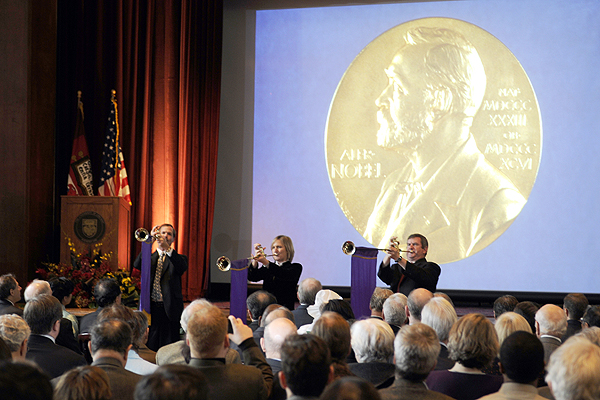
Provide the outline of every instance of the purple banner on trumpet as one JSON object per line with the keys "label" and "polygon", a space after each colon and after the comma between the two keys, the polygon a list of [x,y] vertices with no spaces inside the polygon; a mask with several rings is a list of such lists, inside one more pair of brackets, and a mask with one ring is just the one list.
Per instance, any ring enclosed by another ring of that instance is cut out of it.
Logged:
{"label": "purple banner on trumpet", "polygon": [[356,319],[370,316],[370,310],[369,305],[371,297],[375,288],[376,280],[376,272],[378,249],[363,247],[357,247],[353,255],[352,253],[351,266],[351,305]]}
{"label": "purple banner on trumpet", "polygon": [[236,260],[231,263],[231,278],[230,301],[230,314],[240,319],[244,322],[246,322],[247,316],[246,302],[248,281],[247,282],[248,269],[247,267],[249,260],[247,258]]}

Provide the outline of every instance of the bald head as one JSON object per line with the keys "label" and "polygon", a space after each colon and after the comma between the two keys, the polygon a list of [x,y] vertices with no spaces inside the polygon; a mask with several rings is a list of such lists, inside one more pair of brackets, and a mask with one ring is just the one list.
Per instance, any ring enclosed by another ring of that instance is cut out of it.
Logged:
{"label": "bald head", "polygon": [[48,295],[52,295],[52,290],[49,283],[43,280],[36,279],[30,283],[27,287],[24,292],[24,297],[26,302],[28,302],[32,299],[41,295],[47,294]]}
{"label": "bald head", "polygon": [[428,290],[423,288],[414,289],[409,295],[407,302],[407,314],[409,318],[409,322],[411,325],[415,323],[420,322],[423,308],[427,302],[433,298],[433,294]]}
{"label": "bald head", "polygon": [[567,317],[562,308],[551,304],[547,304],[540,308],[535,314],[536,332],[538,336],[545,335],[552,335],[561,338],[566,333],[567,327]]}
{"label": "bald head", "polygon": [[280,353],[281,347],[285,339],[289,336],[297,333],[297,329],[295,324],[287,318],[277,318],[267,325],[264,332],[264,336],[261,340],[261,345],[266,355],[266,358],[275,359],[280,359],[281,357]]}
{"label": "bald head", "polygon": [[301,304],[314,305],[315,301],[316,294],[321,290],[322,290],[322,286],[321,282],[314,278],[307,278],[300,282],[298,289],[298,298]]}

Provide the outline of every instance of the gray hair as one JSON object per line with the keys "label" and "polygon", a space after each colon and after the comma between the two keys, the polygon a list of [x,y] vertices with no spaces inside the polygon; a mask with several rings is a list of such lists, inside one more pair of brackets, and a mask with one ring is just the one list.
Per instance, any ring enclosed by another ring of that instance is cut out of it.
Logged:
{"label": "gray hair", "polygon": [[304,304],[313,305],[315,302],[315,298],[317,293],[322,290],[322,286],[321,282],[314,278],[307,278],[302,280],[298,288],[298,293],[299,303]]}
{"label": "gray hair", "polygon": [[546,381],[551,385],[555,400],[596,399],[600,398],[600,357],[600,348],[584,338],[573,336],[552,353],[548,365],[547,370]]}
{"label": "gray hair", "polygon": [[458,319],[455,309],[444,297],[433,297],[423,308],[421,318],[421,322],[433,328],[441,342],[446,342],[449,337],[449,333],[452,326]]}
{"label": "gray hair", "polygon": [[11,352],[14,352],[18,351],[23,342],[29,337],[31,331],[25,320],[20,316],[13,314],[8,314],[6,315],[0,315],[0,336],[7,344]]}
{"label": "gray hair", "polygon": [[398,333],[394,343],[396,367],[396,371],[405,379],[418,382],[423,381],[434,367],[437,361],[441,346],[438,338],[434,330],[430,327],[422,323],[415,323],[417,324],[404,326]]}
{"label": "gray hair", "polygon": [[34,298],[38,297],[38,296],[47,294],[48,295],[52,295],[52,290],[49,283],[47,281],[38,279],[34,279],[27,287],[24,292],[24,297],[26,302],[28,302]]}
{"label": "gray hair", "polygon": [[384,320],[390,324],[401,326],[405,323],[406,319],[406,312],[405,308],[407,304],[407,298],[404,294],[400,293],[396,293],[386,299],[383,305],[383,312]]}
{"label": "gray hair", "polygon": [[183,311],[180,319],[180,323],[183,330],[187,333],[187,328],[188,322],[192,315],[196,312],[202,309],[207,307],[212,306],[212,303],[205,299],[196,299],[189,304]]}
{"label": "gray hair", "polygon": [[540,334],[548,334],[561,337],[565,334],[568,326],[566,314],[564,313],[563,309],[555,305],[550,304],[546,304],[537,311],[535,315],[535,321],[539,324]]}
{"label": "gray hair", "polygon": [[394,334],[388,323],[374,318],[357,321],[351,326],[351,345],[355,353],[357,361],[360,363],[374,362],[387,363],[391,362],[394,351]]}

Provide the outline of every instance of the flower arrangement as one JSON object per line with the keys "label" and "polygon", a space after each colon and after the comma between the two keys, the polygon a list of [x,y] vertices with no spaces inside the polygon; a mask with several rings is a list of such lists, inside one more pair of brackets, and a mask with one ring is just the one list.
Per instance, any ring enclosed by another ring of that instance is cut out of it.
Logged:
{"label": "flower arrangement", "polygon": [[65,277],[69,279],[74,283],[75,287],[73,294],[73,301],[78,308],[97,307],[93,298],[93,289],[97,281],[105,277],[116,279],[121,286],[122,296],[122,304],[133,307],[137,307],[137,303],[139,299],[140,285],[140,279],[135,277],[131,277],[128,272],[123,270],[113,271],[109,264],[113,252],[102,254],[101,250],[102,242],[95,243],[91,250],[91,254],[83,253],[77,251],[71,238],[65,235],[69,247],[71,258],[71,265],[63,263],[42,263],[43,267],[36,270],[36,272],[41,279],[48,280],[55,277]]}

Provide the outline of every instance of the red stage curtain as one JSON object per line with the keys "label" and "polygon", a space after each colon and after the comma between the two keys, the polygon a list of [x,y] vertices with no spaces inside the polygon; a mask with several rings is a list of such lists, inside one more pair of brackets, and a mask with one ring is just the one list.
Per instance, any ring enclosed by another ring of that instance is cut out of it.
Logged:
{"label": "red stage curtain", "polygon": [[[118,10],[117,61],[117,93],[120,98],[121,131],[129,132],[129,157],[125,158],[132,186],[132,194],[134,226],[148,226],[165,222],[173,223],[178,231],[175,246],[178,252],[189,256],[190,267],[183,279],[183,295],[186,300],[192,300],[203,295],[208,285],[210,240],[212,235],[217,158],[222,34],[222,0],[198,1],[191,0],[149,1],[130,0],[121,2]],[[139,251],[137,244],[134,253]]]}

